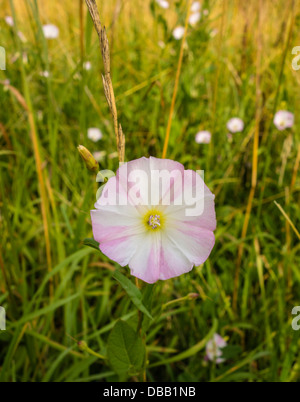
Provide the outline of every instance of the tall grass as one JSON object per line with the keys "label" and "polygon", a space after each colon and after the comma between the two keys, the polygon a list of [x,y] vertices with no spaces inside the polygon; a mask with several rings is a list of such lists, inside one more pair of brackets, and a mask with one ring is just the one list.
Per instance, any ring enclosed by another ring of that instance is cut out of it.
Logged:
{"label": "tall grass", "polygon": [[[300,44],[299,29],[300,8],[297,2],[276,1],[250,2],[223,1],[203,1],[210,14],[194,28],[189,27],[183,54],[166,157],[178,160],[191,169],[205,169],[205,182],[215,194],[218,223],[215,247],[208,261],[187,275],[155,285],[155,315],[164,304],[163,313],[151,326],[146,339],[149,359],[148,380],[191,381],[299,381],[299,334],[291,329],[292,308],[300,303],[300,244],[297,235],[300,227],[299,130],[299,94],[300,74],[291,69],[292,47]],[[82,240],[91,235],[89,211],[93,206],[97,189],[94,177],[85,170],[75,148],[80,143],[95,151],[106,151],[100,167],[115,170],[118,166],[114,129],[98,73],[103,69],[97,37],[85,5],[80,15],[80,2],[64,1],[9,0],[0,11],[1,41],[7,52],[7,71],[0,71],[0,209],[0,303],[7,311],[7,331],[0,331],[0,381],[108,381],[116,378],[104,359],[108,334],[119,317],[135,325],[139,317],[112,276],[117,266],[102,255],[83,246]],[[188,2],[173,2],[168,13],[147,0],[99,2],[100,11],[112,48],[112,76],[119,115],[126,137],[126,160],[151,155],[162,156],[178,68],[181,44],[171,37],[175,25],[184,25]],[[232,347],[232,354],[223,365],[204,364],[205,344],[214,332],[220,332]],[[288,109],[296,114],[296,126],[290,131],[279,132],[272,123],[274,113],[278,108]],[[245,132],[234,135],[231,142],[227,139],[226,121],[236,114],[245,120]],[[199,129],[213,129],[213,147],[195,144],[194,137]],[[46,23],[53,23],[60,27],[59,40],[45,41],[40,27]],[[105,136],[97,145],[87,139],[87,127],[100,127]],[[199,299],[165,304],[195,292],[199,294]],[[96,355],[79,349],[76,341],[85,341]],[[15,28],[6,25],[2,17],[15,14]],[[234,278],[237,268],[236,307],[233,302]],[[93,63],[91,72],[83,68],[84,60]],[[24,44],[17,36],[17,30],[22,31],[27,40]],[[46,70],[50,72],[49,79],[39,74]],[[282,150],[289,136],[292,145]]]}

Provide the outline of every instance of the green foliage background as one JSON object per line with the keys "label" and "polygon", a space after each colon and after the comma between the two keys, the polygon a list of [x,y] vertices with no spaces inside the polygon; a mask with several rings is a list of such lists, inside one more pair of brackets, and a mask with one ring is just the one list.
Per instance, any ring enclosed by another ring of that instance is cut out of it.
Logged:
{"label": "green foliage background", "polygon": [[[292,308],[300,304],[300,242],[273,201],[281,205],[299,231],[300,225],[300,184],[296,161],[300,142],[299,97],[300,72],[292,70],[292,48],[300,44],[299,29],[300,13],[298,1],[264,1],[260,10],[257,1],[204,0],[202,8],[210,11],[196,26],[189,29],[167,157],[180,161],[189,169],[205,169],[205,182],[216,195],[217,220],[216,245],[208,261],[187,275],[154,285],[153,321],[142,324],[147,331],[143,341],[147,346],[147,380],[156,381],[300,381],[299,332],[291,330]],[[0,381],[109,381],[118,379],[113,367],[106,360],[109,335],[119,317],[135,330],[139,314],[124,290],[113,277],[117,265],[96,251],[83,245],[83,238],[92,237],[89,210],[93,208],[97,188],[94,175],[86,171],[75,147],[81,143],[93,151],[105,151],[100,167],[116,171],[118,165],[111,117],[104,97],[100,73],[102,64],[96,36],[84,3],[84,31],[80,31],[79,2],[69,1],[5,0],[1,13],[1,44],[7,52],[7,71],[0,71],[0,229],[0,303],[7,311],[7,330],[0,332]],[[180,45],[172,36],[173,27],[185,23],[186,1],[171,1],[171,10],[163,10],[152,1],[139,0],[107,2],[100,0],[101,17],[106,25],[112,53],[112,75],[120,118],[126,138],[126,159],[130,160],[144,156],[161,156],[173,90]],[[259,12],[263,22],[261,80],[262,116],[259,133],[258,164],[258,180],[246,238],[241,237],[251,187],[252,155],[256,108],[256,67]],[[222,365],[204,364],[205,345],[215,331],[220,333],[230,345],[226,362]],[[275,110],[286,109],[295,113],[295,127],[280,133],[272,123]],[[229,140],[225,123],[235,115],[245,120],[245,130]],[[233,308],[232,297],[239,249],[243,243],[237,310]],[[45,41],[40,27],[46,23],[53,23],[60,27],[59,40]],[[195,135],[202,128],[213,133],[212,146],[195,144]],[[101,142],[93,143],[86,137],[88,127],[99,127],[104,134]],[[16,25],[10,28],[3,19],[7,15],[14,15]],[[49,241],[45,235],[42,207],[48,224]],[[89,72],[82,68],[84,61],[91,61],[92,68]],[[191,293],[199,293],[198,299],[184,298]],[[85,341],[89,348],[78,347],[77,341]],[[17,34],[21,30],[27,39],[23,43]],[[136,372],[122,378],[137,380]],[[38,141],[38,150],[34,153],[34,135]],[[51,73],[47,79],[40,74],[45,70]],[[38,172],[45,194],[42,199]],[[130,278],[127,268],[122,273]]]}

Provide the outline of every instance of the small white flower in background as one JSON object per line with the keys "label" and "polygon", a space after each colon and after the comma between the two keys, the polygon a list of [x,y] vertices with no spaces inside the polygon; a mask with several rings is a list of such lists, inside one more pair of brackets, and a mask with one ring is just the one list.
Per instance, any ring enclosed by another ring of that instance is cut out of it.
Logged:
{"label": "small white flower in background", "polygon": [[191,14],[191,16],[189,17],[189,21],[190,25],[194,26],[195,25],[199,22],[201,18],[201,13],[199,12],[198,12]]}
{"label": "small white flower in background", "polygon": [[87,135],[90,140],[94,142],[96,142],[100,140],[103,136],[103,135],[100,129],[96,128],[90,128],[88,129],[88,133]]}
{"label": "small white flower in background", "polygon": [[164,49],[166,45],[165,44],[163,41],[159,41],[158,44],[158,46],[162,49]]}
{"label": "small white flower in background", "polygon": [[201,144],[209,144],[211,141],[211,133],[208,131],[201,131],[197,133],[195,139],[196,143]]}
{"label": "small white flower in background", "polygon": [[227,344],[225,340],[218,334],[214,334],[213,339],[212,339],[207,343],[206,348],[206,360],[209,360],[218,364],[223,363],[226,359],[222,358],[223,354],[222,349],[227,346]]}
{"label": "small white flower in background", "polygon": [[81,74],[77,73],[76,73],[73,75],[73,79],[77,81],[81,80],[82,78]]}
{"label": "small white flower in background", "polygon": [[118,157],[118,152],[114,152],[108,155],[108,157],[109,159],[113,159]]}
{"label": "small white flower in background", "polygon": [[104,160],[102,159],[104,159],[106,155],[106,151],[97,151],[93,153],[93,156],[97,162],[100,162]]}
{"label": "small white flower in background", "polygon": [[39,110],[37,112],[37,120],[41,122],[43,119],[43,111]]}
{"label": "small white flower in background", "polygon": [[210,33],[210,37],[213,38],[219,33],[219,30],[217,28],[213,29]]}
{"label": "small white flower in background", "polygon": [[203,13],[204,16],[208,16],[209,14],[209,10],[208,9],[204,9],[203,12]]}
{"label": "small white flower in background", "polygon": [[282,131],[286,129],[287,128],[291,128],[294,124],[294,114],[288,111],[281,110],[277,112],[274,117],[274,124],[277,128],[278,130]]}
{"label": "small white flower in background", "polygon": [[7,79],[3,81],[3,88],[4,92],[7,92],[9,90],[8,86],[10,85],[10,81],[11,80]]}
{"label": "small white flower in background", "polygon": [[45,78],[49,78],[49,74],[50,75],[48,71],[44,71],[40,73],[40,77],[41,76]]}
{"label": "small white flower in background", "polygon": [[28,64],[28,56],[26,52],[23,52],[22,57],[23,64]]}
{"label": "small white flower in background", "polygon": [[166,0],[156,0],[156,3],[161,7],[165,9],[168,9],[169,7],[169,2]]}
{"label": "small white flower in background", "polygon": [[21,53],[17,52],[13,54],[10,59],[10,62],[13,64],[19,59],[20,55],[20,54]]}
{"label": "small white flower in background", "polygon": [[10,16],[6,16],[5,18],[5,22],[8,23],[6,24],[12,27],[14,24],[13,18]]}
{"label": "small white flower in background", "polygon": [[59,28],[52,24],[47,24],[42,27],[44,35],[46,39],[57,39],[59,35]]}
{"label": "small white flower in background", "polygon": [[27,40],[24,34],[20,31],[19,30],[17,34],[19,38],[24,44],[25,42],[26,44]]}
{"label": "small white flower in background", "polygon": [[201,7],[201,5],[199,1],[196,1],[192,3],[191,10],[192,13],[200,11]]}
{"label": "small white flower in background", "polygon": [[176,27],[173,31],[173,37],[177,40],[179,40],[183,38],[185,30],[185,28],[181,26]]}
{"label": "small white flower in background", "polygon": [[230,119],[227,124],[227,126],[228,130],[232,133],[238,133],[243,131],[244,127],[244,122],[239,118],[235,117],[235,118]]}
{"label": "small white flower in background", "polygon": [[90,71],[92,67],[92,66],[91,62],[87,61],[83,64],[83,68],[87,71]]}

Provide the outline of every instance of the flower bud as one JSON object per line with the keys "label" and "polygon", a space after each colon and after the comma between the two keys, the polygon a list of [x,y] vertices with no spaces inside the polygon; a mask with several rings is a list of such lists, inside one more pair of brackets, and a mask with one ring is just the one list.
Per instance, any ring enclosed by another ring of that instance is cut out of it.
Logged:
{"label": "flower bud", "polygon": [[78,148],[78,150],[81,156],[84,161],[86,166],[90,171],[97,172],[99,171],[99,165],[98,163],[88,149],[81,145],[79,145]]}
{"label": "flower bud", "polygon": [[197,299],[199,296],[199,294],[195,293],[192,293],[188,294],[188,299],[190,300]]}
{"label": "flower bud", "polygon": [[87,350],[88,346],[86,342],[84,341],[79,341],[78,344],[78,348],[82,351],[83,351]]}

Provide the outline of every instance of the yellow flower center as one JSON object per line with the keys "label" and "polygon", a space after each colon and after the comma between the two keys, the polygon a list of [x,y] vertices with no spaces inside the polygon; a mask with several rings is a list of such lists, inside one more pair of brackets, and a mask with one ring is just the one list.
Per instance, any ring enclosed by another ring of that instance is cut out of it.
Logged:
{"label": "yellow flower center", "polygon": [[162,211],[155,210],[151,210],[147,212],[148,213],[144,216],[143,220],[146,227],[148,229],[152,231],[155,231],[163,228],[165,221],[165,220],[161,212]]}

